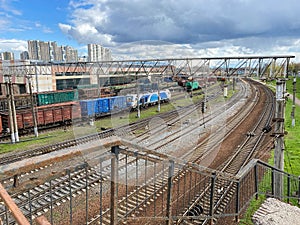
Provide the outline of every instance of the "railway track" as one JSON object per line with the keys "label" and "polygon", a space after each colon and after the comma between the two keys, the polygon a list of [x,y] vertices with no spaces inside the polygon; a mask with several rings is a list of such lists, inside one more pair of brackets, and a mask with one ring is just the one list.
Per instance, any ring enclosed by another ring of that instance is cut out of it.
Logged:
{"label": "railway track", "polygon": [[[182,220],[176,221],[176,224],[206,224],[212,221],[215,223],[221,216],[224,211],[236,192],[237,187],[234,182],[229,182],[229,181],[225,183],[220,180],[216,179],[214,188],[219,191],[215,192],[214,201],[215,203],[213,208],[210,208],[211,200],[211,186],[207,186],[204,191],[197,196],[192,203],[190,207],[185,210],[182,214],[183,217],[188,215],[194,218],[190,220]],[[274,110],[272,102],[273,100],[273,95],[270,90],[262,86],[266,94],[268,103],[264,109],[260,117],[257,121],[252,131],[250,131],[248,136],[231,157],[223,164],[219,167],[217,169],[222,172],[231,174],[236,175],[239,171],[242,168],[252,159],[259,146],[262,142],[262,140],[265,136],[265,132],[264,127],[271,123],[271,119],[273,115]],[[201,218],[201,215],[210,215],[210,218]],[[195,217],[200,217],[200,219],[195,219]]]}
{"label": "railway track", "polygon": [[[151,186],[147,185],[145,186],[141,184],[139,188],[132,192],[132,200],[129,195],[126,202],[124,199],[125,205],[122,206],[122,202],[123,201],[119,202],[121,211],[120,212],[120,217],[129,216],[132,212],[136,211],[135,208],[128,208],[128,202],[135,202],[135,207],[143,208],[144,206],[148,204],[151,199],[157,199],[159,194],[163,193],[163,191],[166,187],[167,176],[160,174],[166,174],[164,170],[161,170],[161,172],[157,174],[156,181],[152,181],[149,183],[155,183]],[[100,182],[104,178],[104,174],[96,175],[97,179],[85,179],[81,176],[80,180],[82,184],[81,189],[87,188],[87,184],[91,185],[95,183]],[[101,219],[103,222],[103,224],[108,224],[104,222],[109,220],[109,209],[101,215]],[[41,208],[46,208],[50,206],[42,206],[36,203],[37,209],[35,210],[31,209],[30,213],[37,214]],[[63,198],[61,199],[55,197],[55,201],[52,199],[51,203],[63,201]],[[30,196],[27,195],[27,199],[28,197],[39,196],[38,192],[29,194]],[[77,191],[81,188],[71,188],[72,193]],[[126,209],[127,213],[122,215],[122,208]],[[140,135],[141,140],[145,140],[145,136]],[[58,191],[56,192],[67,193],[67,190]],[[164,146],[156,146],[155,149],[157,150]],[[40,190],[40,193],[45,193],[48,191]],[[96,219],[94,219],[99,221],[99,217],[95,216]],[[195,127],[200,127],[197,123]],[[89,224],[94,224],[91,220]],[[60,183],[58,180],[55,185]],[[132,163],[136,160],[132,159]],[[40,200],[37,202],[42,202],[41,198]],[[169,140],[165,142],[172,142]],[[73,183],[76,183],[75,179]],[[90,171],[88,172],[93,174]],[[208,119],[206,123],[208,123]],[[128,164],[128,160],[126,163]],[[154,143],[151,144],[154,145]],[[74,175],[69,175],[72,176]],[[180,175],[183,176],[185,175]],[[150,182],[145,182],[148,183]],[[21,201],[20,202],[21,205]]]}
{"label": "railway track", "polygon": [[[15,152],[6,154],[0,157],[0,165],[5,165],[7,164],[36,156],[45,154],[63,149],[72,147],[73,146],[82,144],[96,140],[102,139],[113,136],[116,132],[119,136],[120,132],[119,131],[133,132],[137,131],[141,132],[141,130],[145,131],[145,128],[151,119],[152,118],[145,118],[145,119],[126,125],[112,129],[108,129],[95,134],[88,135],[80,137],[78,137],[75,139],[62,142],[33,149],[19,152]],[[182,108],[176,109],[176,110],[160,114],[160,117],[168,123],[168,121],[171,121],[177,118],[177,121],[184,117],[187,114],[199,109],[200,103],[199,102],[189,106]],[[217,95],[221,93],[213,92],[209,95]]]}

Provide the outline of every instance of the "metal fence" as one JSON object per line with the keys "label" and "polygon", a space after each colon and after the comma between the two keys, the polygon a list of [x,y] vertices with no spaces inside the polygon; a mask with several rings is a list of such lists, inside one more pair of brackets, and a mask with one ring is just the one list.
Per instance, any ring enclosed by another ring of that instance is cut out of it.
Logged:
{"label": "metal fence", "polygon": [[[125,147],[113,146],[110,153],[97,157],[93,165],[87,163],[66,169],[63,176],[51,177],[42,185],[29,189],[24,193],[12,196],[21,211],[26,217],[30,224],[40,224],[35,220],[41,216],[51,224],[120,224],[124,223],[131,224],[179,224],[185,221],[199,220],[204,223],[222,218],[222,220],[231,219],[238,220],[241,213],[245,211],[251,199],[256,198],[260,195],[268,197],[278,197],[274,195],[274,179],[277,174],[281,174],[283,179],[283,196],[278,196],[284,201],[299,205],[300,193],[300,178],[279,170],[259,160],[253,160],[235,176],[208,169],[191,163],[187,163],[152,151],[139,151]],[[10,203],[6,201],[0,208],[0,216],[3,224],[14,224],[19,215],[14,213],[14,209]],[[17,224],[29,224],[25,222]],[[0,195],[3,199],[7,197]]]}

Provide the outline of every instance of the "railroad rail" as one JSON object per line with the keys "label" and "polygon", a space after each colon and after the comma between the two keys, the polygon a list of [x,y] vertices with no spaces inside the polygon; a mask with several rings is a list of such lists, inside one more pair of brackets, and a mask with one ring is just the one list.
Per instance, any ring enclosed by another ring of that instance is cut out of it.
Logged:
{"label": "railroad rail", "polygon": [[[164,190],[166,189],[169,184],[170,186],[169,173],[166,172],[170,169],[168,167],[159,169],[159,165],[154,168],[156,169],[152,168],[155,174],[157,175],[152,178],[153,179],[147,180],[147,176],[145,174],[145,180],[144,184],[134,185],[138,187],[137,189],[131,191],[131,195],[134,198],[130,199],[130,197],[124,199],[126,199],[127,199],[127,203],[126,202],[126,200],[124,200],[125,203],[119,202],[120,208],[126,209],[127,213],[118,215],[118,217],[123,218],[131,219],[131,215],[133,215],[138,211],[140,211],[140,209],[146,210],[146,206],[151,202],[159,201],[159,197],[157,196],[164,196],[165,192]],[[103,183],[100,181],[104,181],[104,174],[97,175],[95,176],[99,178],[93,181],[89,178],[84,179],[83,177],[79,177],[77,173],[75,177],[78,176],[78,180],[81,180],[82,186],[81,185],[81,190],[85,188],[86,188],[87,190],[88,186],[87,184],[92,185],[96,183],[98,183],[102,184]],[[121,158],[120,159],[120,172],[122,172],[122,170],[127,170],[126,175],[128,171],[128,170],[132,170],[132,168],[133,164],[127,162],[132,162],[139,163],[139,161],[132,158],[130,159],[126,156]],[[111,214],[109,210],[105,210],[98,218],[96,215],[95,220],[97,221],[101,220],[103,224],[108,224],[104,222],[106,221],[110,221],[110,218]],[[173,170],[173,173],[178,174],[176,173],[181,174],[174,178],[172,182],[177,179],[180,180],[180,178],[185,177],[186,177],[188,173],[186,172],[178,172],[181,171],[177,168]],[[156,145],[161,141],[157,140],[156,143],[150,143],[152,144],[147,146],[149,147],[154,146],[153,149],[158,150],[163,146]],[[34,193],[28,194],[27,195],[27,201],[29,201],[28,198],[32,201],[35,199],[30,197],[34,196],[38,196],[38,192],[36,193],[32,191]],[[128,208],[128,205],[133,205],[128,203],[128,202],[132,201],[135,202],[135,208]],[[32,207],[31,212],[29,212],[30,215],[37,214],[39,210],[35,211],[34,211]],[[80,191],[80,188],[76,189],[76,187],[69,188],[69,189],[73,190],[74,188],[74,192],[72,190],[72,193],[77,192],[75,191]],[[62,201],[64,200],[59,200],[55,201],[52,199],[53,200],[49,202],[57,202]],[[138,157],[143,157],[136,153],[132,152],[133,156],[135,155],[135,154],[140,156]],[[195,127],[197,127],[201,126],[201,124],[195,124]],[[68,191],[62,189],[62,191],[56,191],[59,192],[66,192]],[[31,206],[38,206],[38,204],[34,203],[36,204],[31,204]],[[46,208],[50,206],[45,207],[41,207],[41,206],[35,208]],[[93,170],[87,172],[90,174],[95,174],[91,172]],[[48,191],[43,191],[46,193],[50,193],[49,188]],[[137,166],[136,164],[135,169],[139,168],[138,164]],[[145,137],[139,136],[143,139],[140,140],[144,140]],[[204,122],[206,122],[207,125],[209,122],[209,120],[208,120]],[[196,128],[192,128],[191,128],[190,132],[191,131]],[[150,183],[154,183],[151,187]],[[171,143],[171,140],[166,141]],[[122,162],[126,161],[125,162],[122,166]],[[74,179],[74,181],[76,184],[77,182]],[[125,195],[128,195],[127,191]],[[126,204],[123,207],[122,204]],[[39,201],[42,202],[41,198]],[[68,175],[73,177],[73,175]],[[173,185],[178,185],[174,183]],[[70,190],[69,191],[68,193],[70,194]],[[129,150],[127,154],[129,154]],[[71,182],[73,185],[73,181]],[[67,195],[65,196],[69,196],[71,195]],[[106,170],[109,171],[109,169]],[[84,182],[85,186],[83,184]],[[63,185],[66,186],[66,184]],[[86,168],[85,171],[87,170]],[[69,179],[70,181],[70,176]],[[20,203],[21,205],[21,200]],[[25,208],[24,211],[26,210]],[[28,209],[27,212],[28,214]],[[110,215],[108,216],[105,215]]]}

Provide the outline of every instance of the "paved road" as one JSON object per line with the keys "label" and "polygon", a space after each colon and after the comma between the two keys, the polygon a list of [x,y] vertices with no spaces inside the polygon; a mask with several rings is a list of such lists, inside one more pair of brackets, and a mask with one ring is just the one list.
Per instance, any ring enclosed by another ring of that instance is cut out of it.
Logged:
{"label": "paved road", "polygon": [[[295,99],[295,104],[299,106],[300,106],[300,100],[296,98]],[[291,94],[289,94],[289,98],[292,100],[293,99],[293,95]]]}

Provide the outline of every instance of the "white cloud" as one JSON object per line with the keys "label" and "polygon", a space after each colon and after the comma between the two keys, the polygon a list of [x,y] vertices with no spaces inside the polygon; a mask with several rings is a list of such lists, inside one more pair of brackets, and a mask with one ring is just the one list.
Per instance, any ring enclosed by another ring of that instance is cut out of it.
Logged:
{"label": "white cloud", "polygon": [[[70,24],[60,24],[61,30],[67,35],[82,44],[97,43],[113,48],[113,53],[123,53],[114,46],[122,46],[122,44],[130,43],[126,53],[122,57],[134,53],[138,57],[142,56],[147,57],[151,55],[155,58],[162,55],[169,56],[173,54],[180,56],[186,53],[195,55],[210,54],[225,55],[232,54],[236,55],[247,54],[281,53],[286,50],[285,54],[291,52],[296,46],[293,40],[300,37],[300,23],[298,14],[300,7],[297,0],[288,0],[284,1],[274,0],[233,0],[229,1],[219,0],[181,0],[141,1],[137,0],[127,1],[116,0],[112,1],[100,0],[72,0],[69,5],[72,11]],[[174,49],[170,54],[170,45],[153,47],[139,44],[145,40],[154,40],[175,43],[177,47],[182,43],[190,48]],[[286,47],[279,48],[284,40],[292,40]],[[144,54],[139,50],[145,50]],[[132,45],[137,45],[135,49]]]}
{"label": "white cloud", "polygon": [[8,40],[4,39],[0,39],[0,52],[6,52],[4,51],[13,52],[14,54],[15,59],[17,59],[19,58],[19,54],[24,51],[27,51],[27,41],[14,39],[10,39]]}

